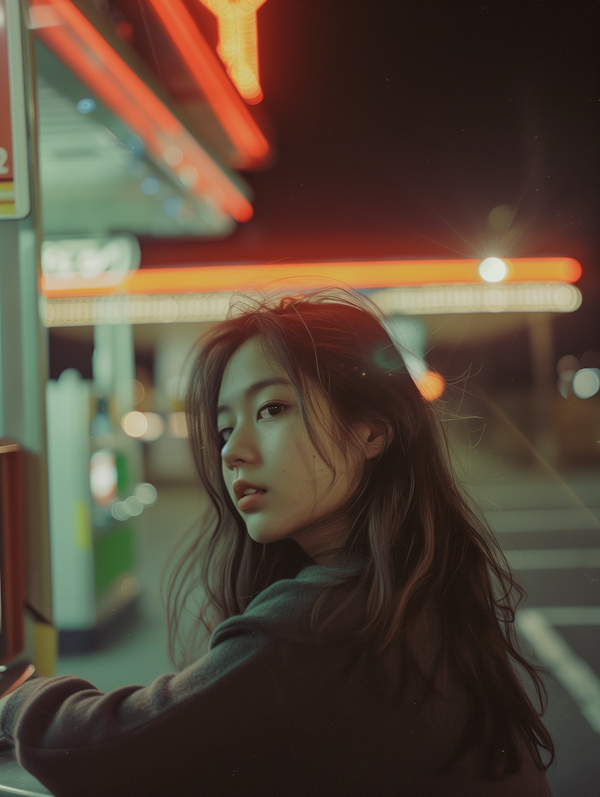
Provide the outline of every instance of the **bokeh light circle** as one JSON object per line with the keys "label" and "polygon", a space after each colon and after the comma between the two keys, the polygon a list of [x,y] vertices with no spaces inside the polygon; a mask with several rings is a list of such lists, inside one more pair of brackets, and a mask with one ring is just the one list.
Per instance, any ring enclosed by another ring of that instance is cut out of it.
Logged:
{"label": "bokeh light circle", "polygon": [[441,397],[445,389],[445,381],[442,375],[429,369],[415,380],[417,386],[422,396],[428,401],[433,401]]}
{"label": "bokeh light circle", "polygon": [[141,436],[142,440],[149,442],[156,440],[164,434],[166,426],[164,419],[160,414],[152,412],[144,413],[147,423],[147,429]]}
{"label": "bokeh light circle", "polygon": [[600,370],[595,368],[585,368],[577,371],[574,375],[572,385],[573,391],[578,398],[585,399],[589,398],[597,394],[600,389]]}
{"label": "bokeh light circle", "polygon": [[129,514],[124,510],[124,501],[118,501],[113,504],[111,508],[111,514],[116,520],[123,521],[127,520],[129,518]]}
{"label": "bokeh light circle", "polygon": [[144,508],[144,506],[140,500],[135,496],[128,496],[123,503],[123,507],[126,513],[130,516],[134,517],[140,515]]}
{"label": "bokeh light circle", "polygon": [[121,421],[121,425],[124,432],[129,436],[135,438],[141,438],[148,431],[148,421],[144,413],[137,411],[132,411],[124,415]]}
{"label": "bokeh light circle", "polygon": [[151,506],[156,502],[157,496],[157,490],[151,483],[142,483],[137,486],[135,490],[135,496],[140,502],[146,506]]}
{"label": "bokeh light circle", "polygon": [[96,103],[94,99],[90,98],[83,98],[77,102],[76,107],[77,110],[80,114],[85,115],[90,113],[94,111],[96,107]]}
{"label": "bokeh light circle", "polygon": [[500,282],[506,278],[508,274],[508,266],[501,258],[493,257],[488,257],[481,261],[478,270],[481,278],[487,282],[492,283]]}

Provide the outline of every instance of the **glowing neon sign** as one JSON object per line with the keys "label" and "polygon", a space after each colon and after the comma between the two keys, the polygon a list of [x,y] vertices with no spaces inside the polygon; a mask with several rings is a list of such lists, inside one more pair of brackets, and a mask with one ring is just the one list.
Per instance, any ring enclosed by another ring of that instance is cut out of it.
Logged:
{"label": "glowing neon sign", "polygon": [[259,82],[257,43],[257,32],[256,11],[266,0],[200,0],[217,17],[219,34],[217,51],[223,62],[232,81],[242,96],[248,103],[255,104],[262,100],[263,95]]}

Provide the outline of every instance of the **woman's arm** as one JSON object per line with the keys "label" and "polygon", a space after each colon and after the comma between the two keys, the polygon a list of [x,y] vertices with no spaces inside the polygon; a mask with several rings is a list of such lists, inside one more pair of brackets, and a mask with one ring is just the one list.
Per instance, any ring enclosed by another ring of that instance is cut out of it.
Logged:
{"label": "woman's arm", "polygon": [[35,667],[29,662],[20,661],[16,663],[2,668],[3,672],[0,678],[0,750],[13,745],[12,739],[3,732],[2,714],[13,693],[22,685],[33,677],[35,673]]}
{"label": "woman's arm", "polygon": [[4,734],[1,729],[2,727],[2,714],[3,710],[7,703],[11,695],[8,695],[0,698],[0,751],[11,748],[14,744],[13,740]]}
{"label": "woman's arm", "polygon": [[183,672],[164,674],[147,687],[128,685],[104,694],[84,679],[68,676],[34,679],[17,689],[3,705],[2,729],[17,747],[19,762],[57,797],[107,797],[189,794],[191,778],[201,787],[195,794],[228,793],[239,781],[249,789],[260,774],[283,739],[272,697],[273,666],[267,638],[256,632],[232,635]]}

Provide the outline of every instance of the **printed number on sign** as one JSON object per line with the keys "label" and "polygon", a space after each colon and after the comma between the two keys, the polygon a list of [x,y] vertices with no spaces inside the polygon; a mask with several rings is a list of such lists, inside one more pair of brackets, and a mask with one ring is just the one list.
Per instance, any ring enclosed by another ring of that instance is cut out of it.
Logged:
{"label": "printed number on sign", "polygon": [[8,166],[5,165],[8,159],[8,151],[4,148],[0,146],[0,174],[8,174],[9,170]]}

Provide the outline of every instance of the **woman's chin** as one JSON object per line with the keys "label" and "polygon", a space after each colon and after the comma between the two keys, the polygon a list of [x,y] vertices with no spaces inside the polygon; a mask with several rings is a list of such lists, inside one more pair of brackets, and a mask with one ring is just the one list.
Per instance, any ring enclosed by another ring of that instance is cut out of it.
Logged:
{"label": "woman's chin", "polygon": [[246,522],[246,524],[249,536],[257,543],[266,544],[271,543],[284,538],[287,535],[284,533],[282,534],[280,530],[274,530],[258,527],[253,527],[251,523]]}
{"label": "woman's chin", "polygon": [[283,539],[294,538],[295,530],[295,526],[288,528],[282,528],[280,524],[272,525],[262,524],[249,522],[246,519],[246,526],[248,534],[256,543],[266,544],[276,542]]}

